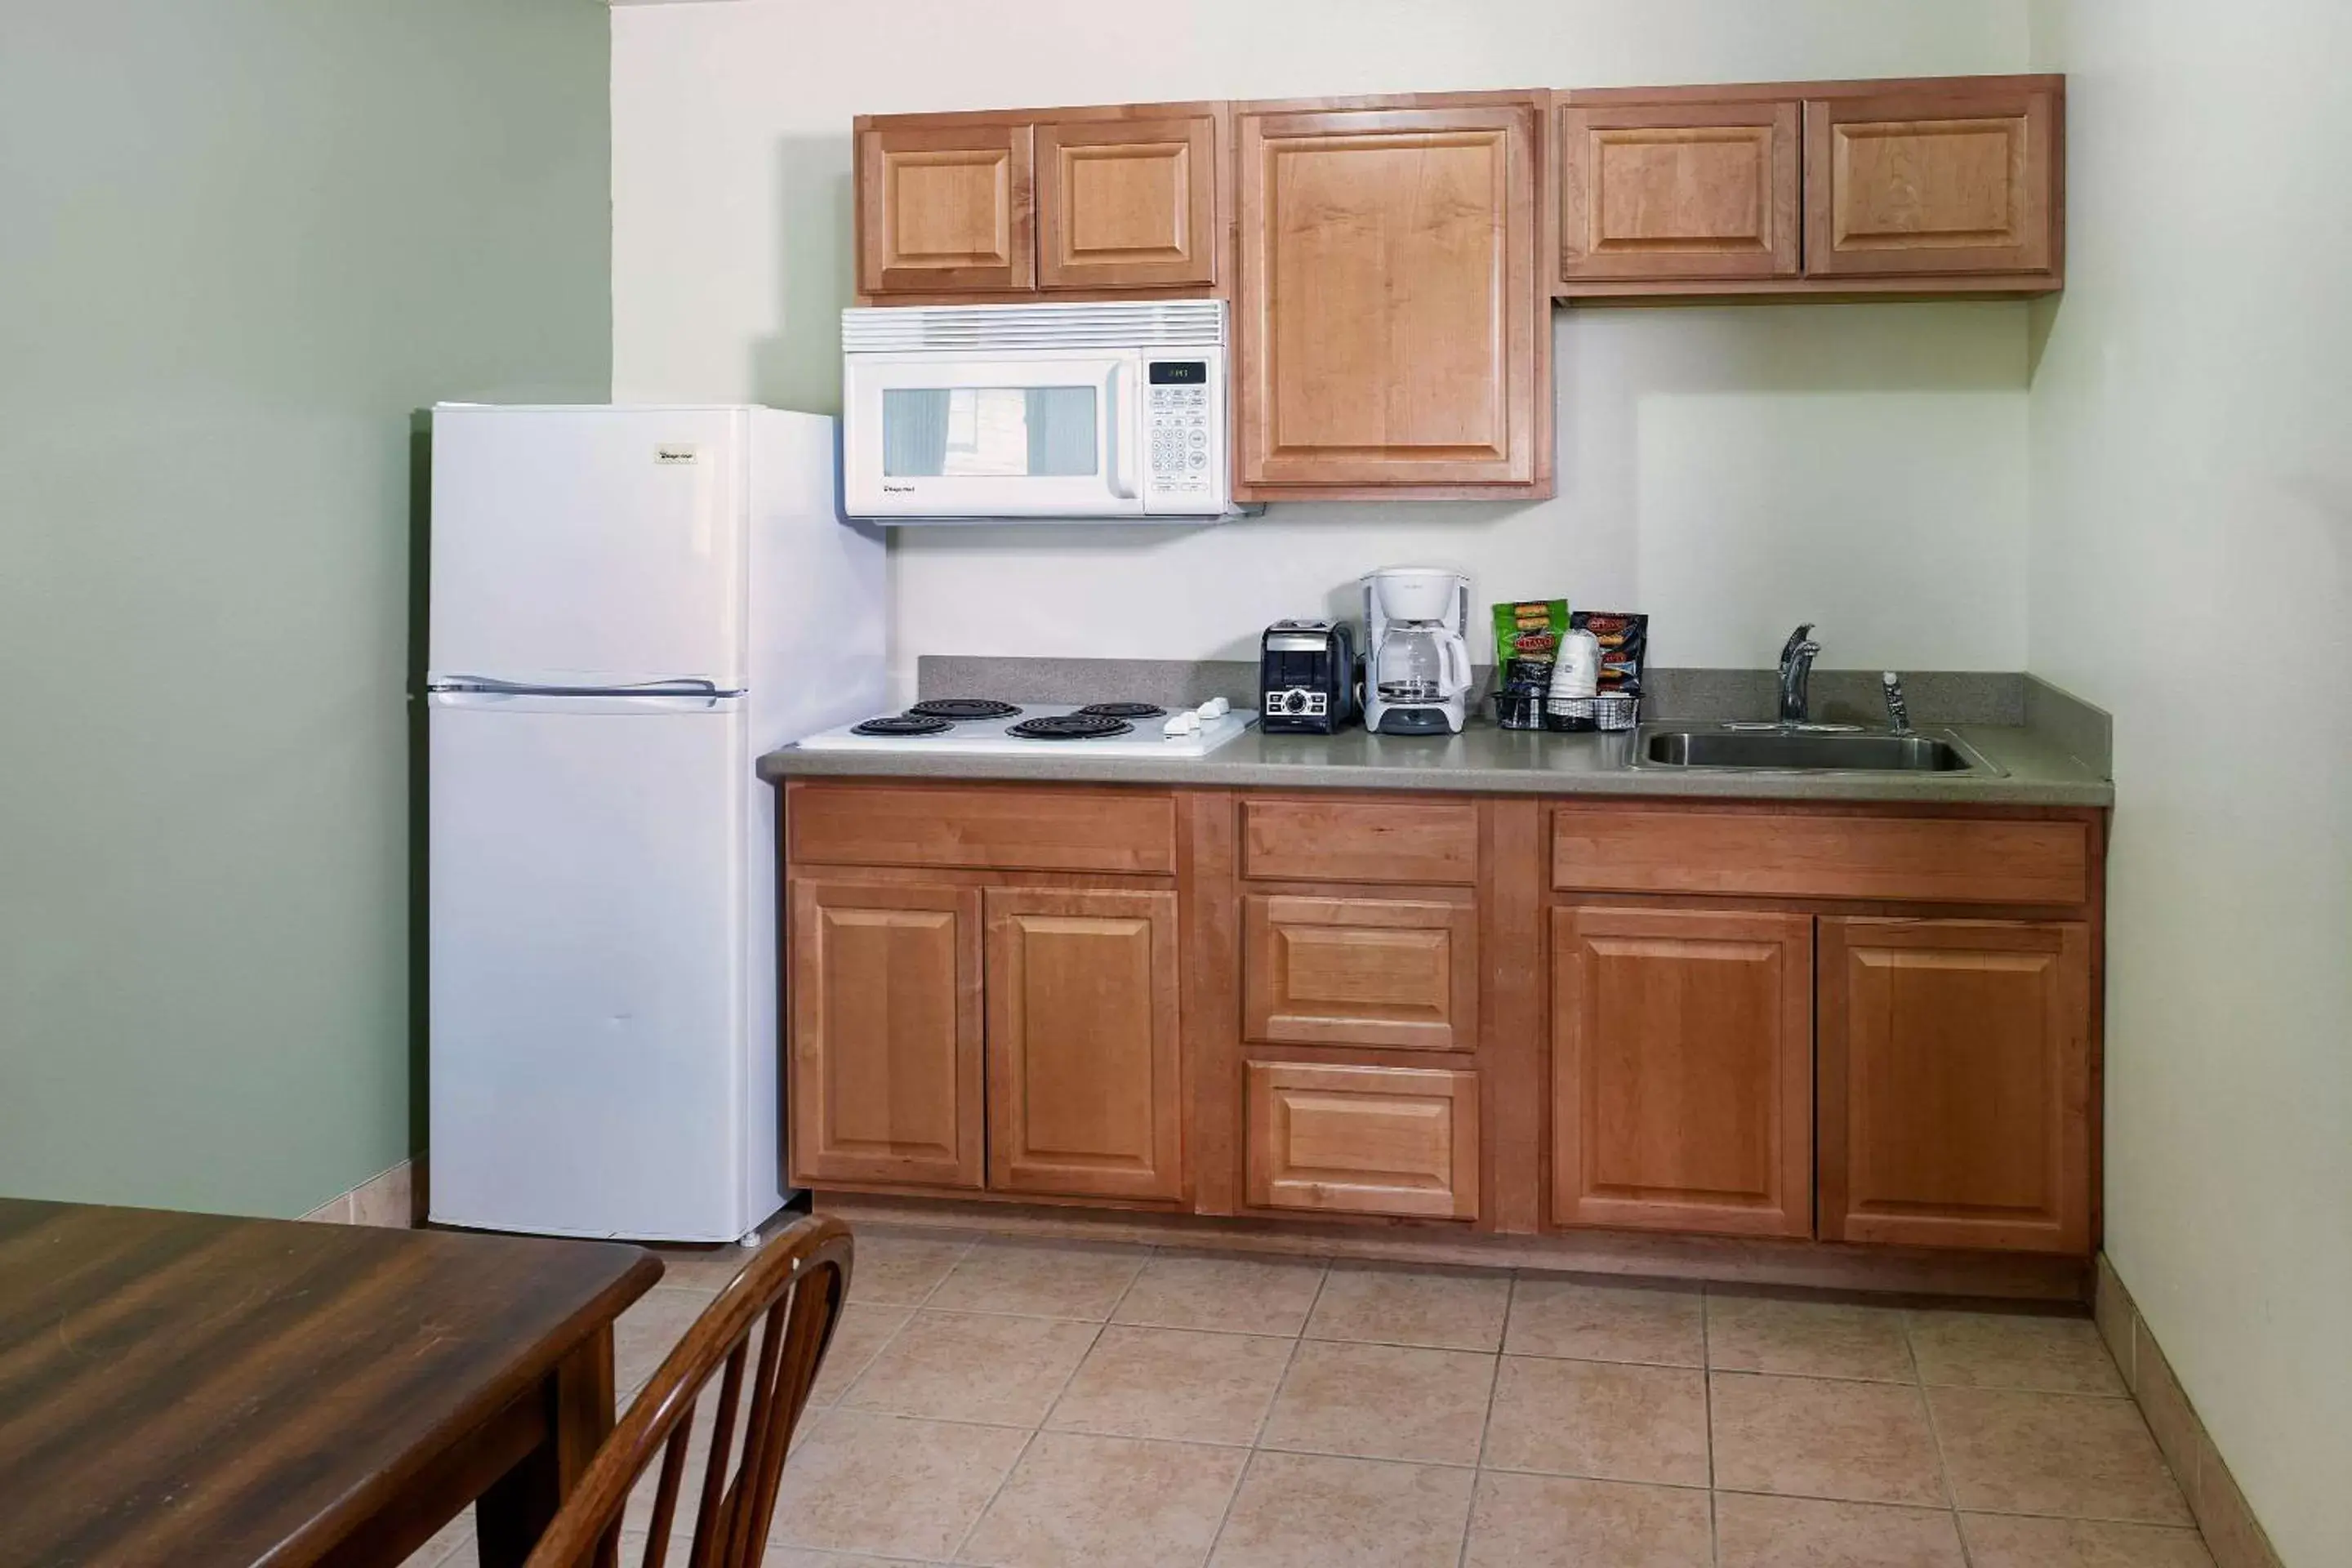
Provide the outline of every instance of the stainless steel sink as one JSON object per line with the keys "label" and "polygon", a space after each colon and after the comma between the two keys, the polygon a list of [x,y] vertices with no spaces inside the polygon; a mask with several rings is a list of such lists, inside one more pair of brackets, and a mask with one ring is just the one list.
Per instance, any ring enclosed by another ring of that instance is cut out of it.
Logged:
{"label": "stainless steel sink", "polygon": [[1643,727],[1636,748],[1635,767],[1804,772],[1999,773],[1982,756],[1947,731],[1904,734],[1791,726],[1722,725],[1689,728]]}

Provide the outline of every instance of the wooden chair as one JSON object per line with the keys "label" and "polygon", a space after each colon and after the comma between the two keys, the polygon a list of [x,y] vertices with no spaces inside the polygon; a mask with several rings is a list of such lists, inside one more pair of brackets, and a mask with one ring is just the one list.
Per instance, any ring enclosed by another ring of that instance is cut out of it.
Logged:
{"label": "wooden chair", "polygon": [[[637,1482],[659,1457],[660,1470],[643,1562],[647,1568],[667,1564],[698,1403],[714,1376],[721,1373],[710,1445],[699,1489],[686,1568],[756,1568],[762,1557],[787,1449],[847,1297],[854,1247],[847,1226],[828,1216],[801,1220],[767,1243],[703,1312],[657,1369],[604,1444],[527,1562],[526,1568],[583,1568],[614,1562],[624,1515]],[[747,1380],[751,1385],[748,1420],[742,1421],[740,1461],[731,1468],[740,1409]],[[764,1321],[765,1333],[754,1353],[754,1336]]]}

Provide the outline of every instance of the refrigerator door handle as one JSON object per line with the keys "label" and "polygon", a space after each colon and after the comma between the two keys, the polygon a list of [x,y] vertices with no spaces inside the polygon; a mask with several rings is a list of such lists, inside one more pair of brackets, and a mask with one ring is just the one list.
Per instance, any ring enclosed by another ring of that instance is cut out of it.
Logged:
{"label": "refrigerator door handle", "polygon": [[569,685],[505,681],[488,677],[456,675],[428,680],[427,691],[496,695],[535,696],[724,697],[743,695],[740,689],[723,689],[708,678],[678,678],[619,685]]}

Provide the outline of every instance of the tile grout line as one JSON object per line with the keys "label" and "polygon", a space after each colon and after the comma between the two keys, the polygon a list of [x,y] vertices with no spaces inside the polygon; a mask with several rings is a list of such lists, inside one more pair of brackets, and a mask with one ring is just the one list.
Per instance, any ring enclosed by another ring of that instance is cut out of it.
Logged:
{"label": "tile grout line", "polygon": [[[845,1407],[852,1394],[897,1341],[924,1310],[925,1305],[971,1253],[973,1243],[965,1241],[958,1254],[912,1304],[905,1305],[906,1317],[885,1339],[866,1363],[821,1414],[828,1415]],[[901,1304],[873,1301],[870,1298],[865,1305],[888,1307]],[[852,1303],[844,1301],[844,1317]]]}
{"label": "tile grout line", "polygon": [[951,1564],[960,1559],[1038,1439],[1066,1391],[1098,1343],[1103,1331],[1160,1248],[1147,1245],[1134,1272],[1094,1326],[1094,1331],[1031,1429],[1021,1448],[944,1561]]}
{"label": "tile grout line", "polygon": [[1914,1311],[1903,1308],[1899,1319],[1903,1340],[1935,1454],[1939,1481],[1952,1525],[1959,1543],[1963,1568],[1969,1568],[1974,1559],[1958,1503],[1956,1489],[1913,1334]]}
{"label": "tile grout line", "polygon": [[1504,1352],[1507,1345],[1512,1317],[1516,1310],[1517,1287],[1521,1278],[1520,1270],[1510,1270],[1505,1296],[1505,1311],[1497,1335],[1478,1442],[1471,1467],[1472,1481],[1469,1503],[1457,1552],[1456,1568],[1466,1568],[1478,1498],[1483,1488],[1486,1448],[1489,1442]]}
{"label": "tile grout line", "polygon": [[1705,1433],[1707,1448],[1707,1506],[1710,1543],[1709,1561],[1719,1565],[1721,1558],[1712,1401],[1714,1369],[1710,1331],[1711,1293],[1702,1283],[1698,1292],[1701,1337],[1701,1373],[1704,1401]]}
{"label": "tile grout line", "polygon": [[1305,1340],[1305,1331],[1318,1308],[1330,1276],[1329,1259],[1323,1260],[1314,1293],[1300,1321],[1298,1331],[1291,1337],[1291,1347],[1280,1376],[1276,1381],[1275,1389],[1258,1422],[1210,1542],[1203,1564],[1212,1563],[1230,1521],[1231,1513],[1260,1453],[1265,1429],[1270,1422]]}

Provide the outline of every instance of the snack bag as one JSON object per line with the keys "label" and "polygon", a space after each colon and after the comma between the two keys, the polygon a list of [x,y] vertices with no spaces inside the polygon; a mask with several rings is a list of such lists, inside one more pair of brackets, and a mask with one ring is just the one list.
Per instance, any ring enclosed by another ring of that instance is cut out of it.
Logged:
{"label": "snack bag", "polygon": [[1642,671],[1646,660],[1647,614],[1583,611],[1575,613],[1570,621],[1575,627],[1591,632],[1601,647],[1600,692],[1619,693],[1638,697],[1642,694]]}
{"label": "snack bag", "polygon": [[1541,729],[1544,700],[1561,640],[1570,622],[1566,600],[1547,600],[1493,605],[1496,674],[1495,694],[1497,724],[1504,729]]}
{"label": "snack bag", "polygon": [[1549,679],[1549,666],[1556,658],[1560,640],[1571,622],[1567,600],[1549,600],[1497,604],[1493,606],[1496,666],[1508,684],[1515,663],[1540,664],[1547,667],[1541,673],[1542,679]]}

